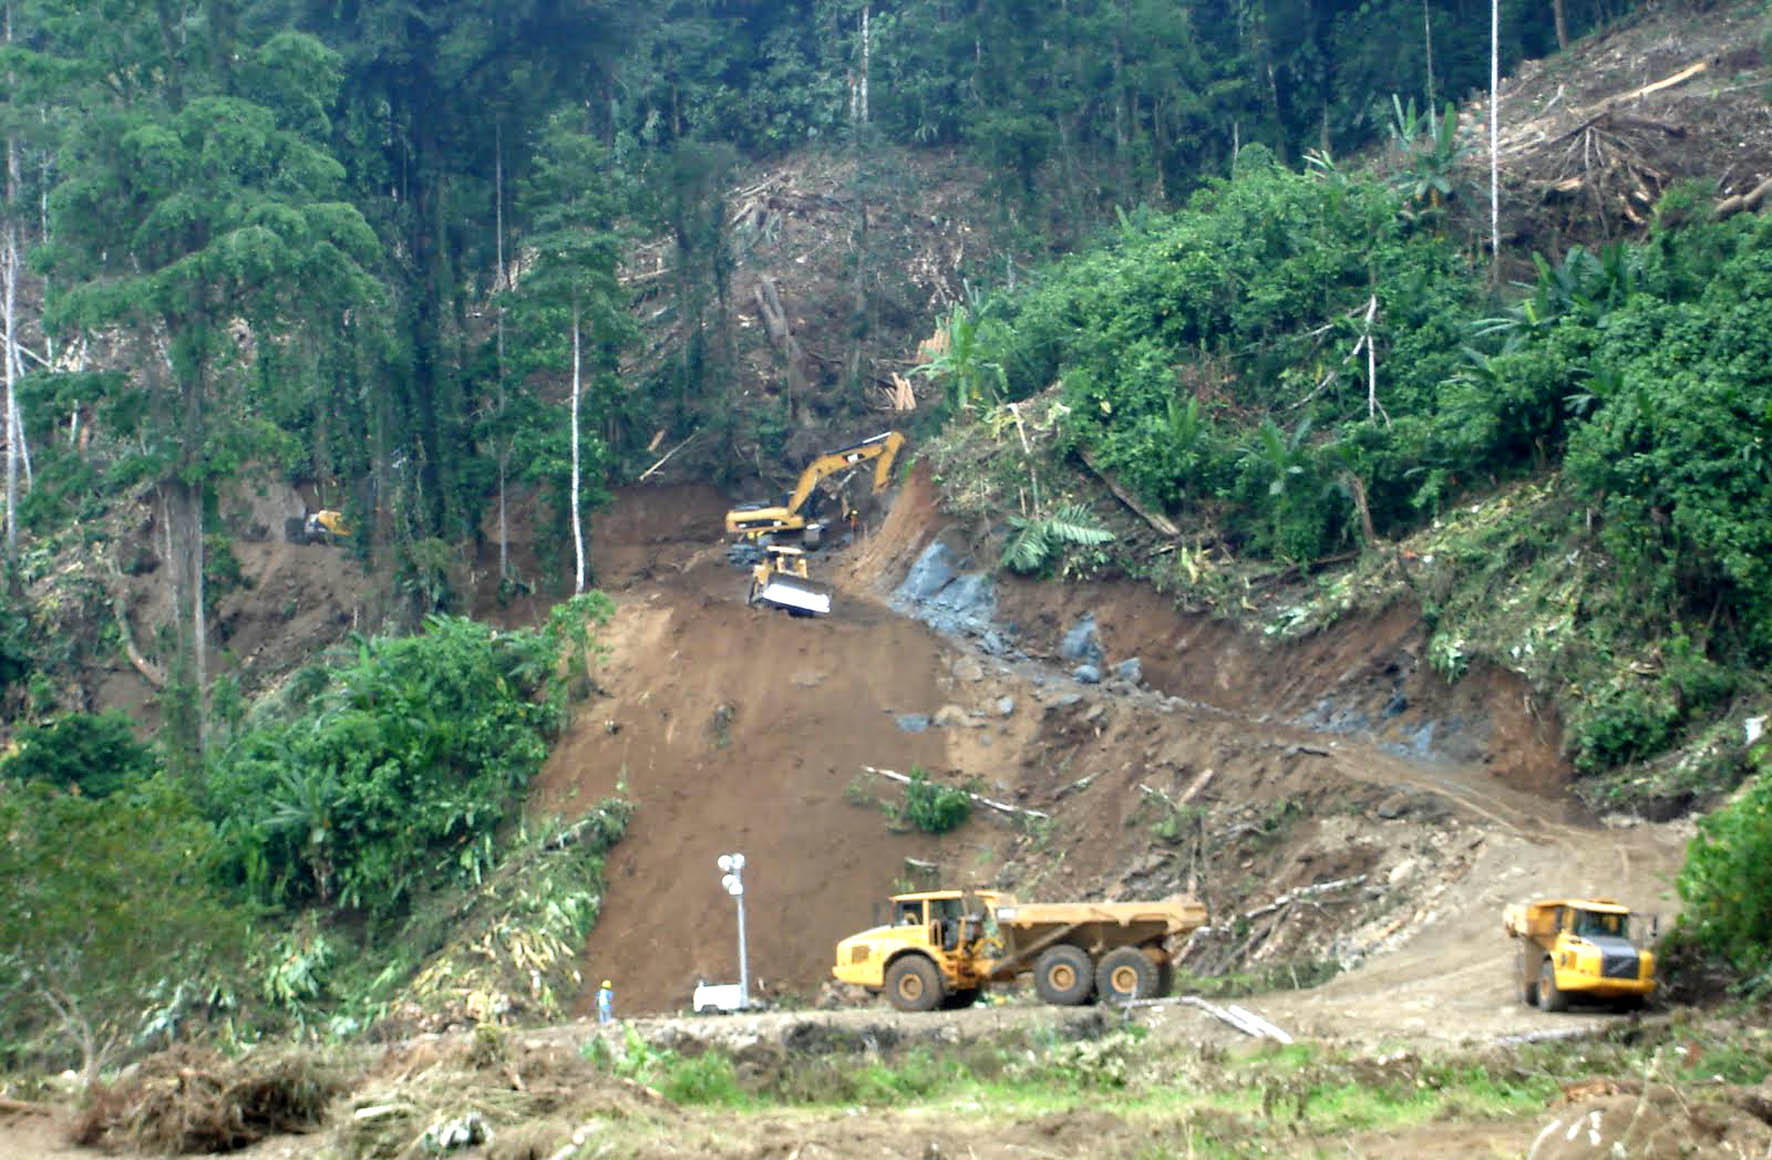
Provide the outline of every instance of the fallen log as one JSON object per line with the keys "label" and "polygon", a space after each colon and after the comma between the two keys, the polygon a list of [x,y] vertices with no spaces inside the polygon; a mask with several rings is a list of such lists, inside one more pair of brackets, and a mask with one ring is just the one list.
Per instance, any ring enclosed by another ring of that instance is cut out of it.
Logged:
{"label": "fallen log", "polygon": [[668,451],[651,466],[638,477],[638,481],[644,481],[655,473],[679,451],[700,434],[698,429]]}
{"label": "fallen log", "polygon": [[1149,511],[1111,475],[1096,465],[1088,452],[1080,452],[1080,458],[1123,504],[1141,518],[1154,530],[1170,539],[1178,539],[1181,533],[1174,524],[1159,513]]}
{"label": "fallen log", "polygon": [[1221,1007],[1197,996],[1182,996],[1180,1002],[1198,1008],[1242,1033],[1255,1038],[1269,1038],[1286,1045],[1295,1041],[1289,1034],[1271,1023],[1238,1006]]}
{"label": "fallen log", "polygon": [[1298,901],[1361,885],[1367,880],[1367,876],[1364,874],[1299,888],[1284,894],[1267,904],[1244,913],[1241,918],[1246,921],[1266,915]]}
{"label": "fallen log", "polygon": [[[968,792],[967,796],[974,802],[1000,812],[1011,815],[1021,815],[1046,820],[1051,816],[1042,811],[1018,807],[987,798],[980,794]],[[868,766],[862,766],[863,771],[883,777],[901,784],[909,784],[913,781],[911,777],[891,770]]]}
{"label": "fallen log", "polygon": [[1772,190],[1772,178],[1769,178],[1748,192],[1725,198],[1713,207],[1713,219],[1719,221],[1743,211],[1756,210]]}
{"label": "fallen log", "polygon": [[5,1097],[0,1097],[0,1113],[26,1115],[52,1115],[52,1108],[47,1105]]}
{"label": "fallen log", "polygon": [[1264,1036],[1284,1045],[1288,1045],[1294,1042],[1293,1037],[1287,1032],[1260,1016],[1238,1005],[1231,1004],[1225,1009],[1258,1029]]}

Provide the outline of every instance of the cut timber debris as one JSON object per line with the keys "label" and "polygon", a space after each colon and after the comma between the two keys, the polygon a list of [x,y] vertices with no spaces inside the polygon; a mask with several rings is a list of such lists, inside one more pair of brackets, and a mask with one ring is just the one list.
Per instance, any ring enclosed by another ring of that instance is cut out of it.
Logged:
{"label": "cut timber debris", "polygon": [[[982,795],[968,792],[967,796],[973,801],[988,808],[1010,815],[1017,815],[1041,819],[1048,819],[1050,815],[1041,811],[1017,807],[987,798]],[[894,771],[870,766],[862,766],[863,771],[880,776],[899,783],[909,785],[913,780],[910,776]]]}
{"label": "cut timber debris", "polygon": [[1222,1007],[1197,996],[1183,996],[1180,1001],[1185,1004],[1196,1007],[1243,1033],[1252,1037],[1270,1039],[1283,1045],[1294,1043],[1294,1038],[1287,1032],[1261,1017],[1235,1004]]}
{"label": "cut timber debris", "polygon": [[1298,901],[1351,888],[1363,884],[1368,878],[1363,874],[1355,876],[1302,887],[1283,894],[1270,903],[1245,912],[1241,917],[1245,921],[1266,915]]}
{"label": "cut timber debris", "polygon": [[1725,198],[1713,207],[1713,217],[1718,220],[1732,216],[1737,212],[1757,210],[1772,190],[1772,179],[1767,179],[1746,193]]}

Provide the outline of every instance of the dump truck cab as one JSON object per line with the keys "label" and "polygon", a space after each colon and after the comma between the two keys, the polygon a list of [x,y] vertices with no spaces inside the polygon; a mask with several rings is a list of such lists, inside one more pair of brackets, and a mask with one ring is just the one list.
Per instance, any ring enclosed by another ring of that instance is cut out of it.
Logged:
{"label": "dump truck cab", "polygon": [[1565,1011],[1570,995],[1587,996],[1625,1007],[1640,1005],[1655,989],[1654,951],[1633,941],[1633,915],[1628,907],[1610,898],[1544,899],[1506,907],[1503,926],[1508,935],[1521,941],[1516,961],[1516,984],[1521,1001],[1548,1011]]}
{"label": "dump truck cab", "polygon": [[837,943],[834,976],[840,981],[884,993],[901,1010],[929,1010],[940,1005],[952,1007],[970,1005],[985,985],[994,960],[989,942],[994,926],[992,915],[1002,895],[994,891],[940,890],[893,895],[889,900],[888,923],[864,930]]}

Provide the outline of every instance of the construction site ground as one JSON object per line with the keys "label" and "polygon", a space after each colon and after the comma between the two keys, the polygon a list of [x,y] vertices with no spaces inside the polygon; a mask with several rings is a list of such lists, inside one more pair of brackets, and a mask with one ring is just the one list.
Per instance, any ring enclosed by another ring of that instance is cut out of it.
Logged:
{"label": "construction site ground", "polygon": [[[1511,990],[1511,946],[1500,930],[1501,905],[1536,893],[1606,894],[1669,920],[1677,904],[1670,887],[1690,826],[1585,817],[1568,792],[1553,723],[1535,716],[1528,692],[1503,673],[1479,673],[1450,687],[1419,662],[1419,620],[1410,608],[1343,624],[1304,642],[1275,646],[1203,617],[1180,615],[1143,587],[999,581],[999,621],[1014,628],[1015,655],[997,658],[892,609],[886,596],[930,540],[952,537],[921,474],[861,542],[819,562],[839,594],[830,618],[802,619],[745,605],[743,574],[726,564],[714,530],[728,500],[707,488],[634,489],[599,524],[599,581],[618,598],[596,695],[541,774],[531,808],[558,816],[617,792],[637,804],[630,834],[610,856],[606,907],[583,955],[585,977],[613,979],[624,1015],[683,1011],[696,982],[736,979],[736,914],[714,863],[723,851],[745,852],[749,964],[756,991],[779,1006],[813,1006],[824,995],[832,944],[871,922],[884,895],[909,885],[1005,885],[1027,900],[1160,896],[1192,888],[1212,905],[1213,931],[1197,938],[1185,962],[1256,972],[1266,965],[1335,962],[1351,968],[1318,988],[1263,997],[1264,1012],[1308,1036],[1460,1040],[1571,1024],[1521,1008]],[[926,773],[1051,820],[978,808],[964,827],[940,837],[893,828],[881,803],[899,801],[899,787],[865,773],[868,767]],[[1093,614],[1106,666],[1137,656],[1143,680],[1079,684],[1057,658],[1058,639],[1085,611]]]}
{"label": "construction site ground", "polygon": [[[716,1046],[738,1059],[923,1047],[936,1054],[1035,1033],[1046,1043],[1096,1039],[1129,1020],[1146,1029],[1147,1041],[1206,1060],[1271,1048],[1178,1001],[1125,1012],[1044,1008],[1019,991],[972,1010],[910,1015],[827,986],[833,943],[873,921],[884,895],[910,885],[1005,885],[1027,900],[1158,897],[1191,888],[1211,904],[1214,924],[1180,951],[1202,984],[1226,970],[1266,981],[1345,967],[1321,986],[1264,990],[1236,999],[1303,1041],[1377,1060],[1485,1051],[1510,1037],[1580,1033],[1624,1018],[1598,1009],[1548,1016],[1518,1003],[1501,906],[1537,894],[1607,894],[1671,920],[1676,903],[1670,884],[1691,826],[1586,817],[1569,794],[1555,729],[1510,675],[1480,671],[1450,686],[1421,663],[1419,617],[1402,606],[1283,645],[1177,610],[1131,582],[1057,584],[994,578],[996,638],[937,633],[892,594],[914,562],[938,539],[963,569],[975,567],[966,529],[949,526],[925,472],[916,471],[857,543],[822,555],[814,567],[838,594],[831,617],[803,619],[745,604],[746,574],[727,563],[718,528],[729,498],[706,486],[631,487],[594,521],[596,582],[616,599],[596,686],[533,787],[531,813],[565,818],[614,793],[636,804],[631,829],[609,857],[605,908],[582,954],[584,979],[614,981],[622,1026],[599,1029],[585,1004],[570,1024],[510,1034],[573,1061],[598,1037],[620,1053],[629,1036],[688,1054]],[[1067,1108],[939,1117],[926,1101],[901,1112],[733,1111],[668,1106],[606,1076],[595,1080],[634,1102],[612,1155],[901,1156],[1137,1155],[1154,1121],[1089,1098]],[[1536,1116],[1490,1121],[1480,1116],[1335,1137],[1333,1152],[1378,1156],[1521,1155],[1544,1126]],[[869,766],[970,786],[1018,813],[979,807],[963,827],[939,838],[888,824],[901,790]],[[720,886],[719,854],[744,852],[749,970],[763,1013],[698,1017],[685,1011],[696,982],[736,979],[736,908]],[[0,1122],[0,1158],[78,1155],[51,1121],[28,1116]],[[1106,672],[1137,656],[1141,678],[1078,683],[1060,642],[1088,613]],[[312,1155],[319,1139],[281,1136],[255,1145],[247,1155]],[[325,1147],[350,1156],[350,1120],[335,1117]]]}

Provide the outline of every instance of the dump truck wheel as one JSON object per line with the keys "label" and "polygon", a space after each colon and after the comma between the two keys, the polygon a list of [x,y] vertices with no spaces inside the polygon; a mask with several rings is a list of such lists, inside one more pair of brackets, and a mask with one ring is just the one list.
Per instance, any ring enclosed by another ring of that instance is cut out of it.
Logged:
{"label": "dump truck wheel", "polygon": [[1155,963],[1136,947],[1122,947],[1110,952],[1101,959],[1096,972],[1096,991],[1101,1000],[1111,1002],[1125,1002],[1137,999],[1153,997],[1157,993],[1158,971]]}
{"label": "dump truck wheel", "polygon": [[1088,954],[1080,948],[1066,944],[1060,944],[1047,949],[1037,959],[1034,970],[1035,989],[1042,1001],[1055,1005],[1080,1005],[1088,1000],[1094,988],[1094,975]]}
{"label": "dump truck wheel", "polygon": [[1525,949],[1523,946],[1516,958],[1516,981],[1521,1002],[1528,1007],[1537,1007],[1538,990],[1536,973],[1532,969]]}
{"label": "dump truck wheel", "polygon": [[933,963],[919,955],[911,955],[897,960],[888,968],[885,978],[885,990],[891,1004],[900,1011],[923,1012],[933,1010],[943,1000],[943,990],[939,974]]}
{"label": "dump truck wheel", "polygon": [[956,990],[948,993],[941,1004],[942,1008],[953,1010],[969,1008],[976,1003],[980,995],[979,989],[974,988]]}
{"label": "dump truck wheel", "polygon": [[1567,995],[1558,989],[1554,976],[1554,968],[1550,959],[1546,958],[1540,967],[1538,987],[1538,1006],[1546,1012],[1561,1012],[1567,1010],[1568,1004]]}

